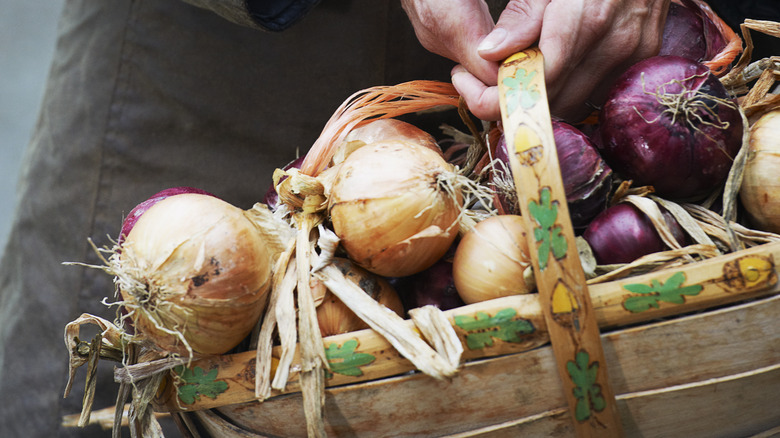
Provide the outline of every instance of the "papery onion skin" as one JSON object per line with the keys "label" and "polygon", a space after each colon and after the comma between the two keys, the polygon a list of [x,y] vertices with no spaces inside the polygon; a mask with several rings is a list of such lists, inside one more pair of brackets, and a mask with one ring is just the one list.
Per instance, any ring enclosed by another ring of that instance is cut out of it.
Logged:
{"label": "papery onion skin", "polygon": [[[389,282],[380,276],[371,273],[359,267],[347,259],[341,258],[335,258],[331,261],[348,279],[360,287],[377,302],[402,317],[404,313],[404,308],[401,299],[396,291]],[[368,324],[355,315],[341,300],[328,290],[317,308],[317,318],[322,336],[330,336],[369,328]]]}
{"label": "papery onion skin", "polygon": [[[651,185],[660,196],[679,201],[695,201],[707,196],[724,181],[741,146],[742,134],[742,119],[738,109],[719,80],[702,64],[678,56],[656,56],[635,64],[622,75],[613,87],[599,115],[601,141],[597,145],[602,155],[616,173],[638,185]],[[661,105],[659,98],[671,98],[684,92],[686,99],[670,101],[669,106]],[[689,114],[666,111],[672,105],[676,108],[689,108]],[[709,107],[714,114],[708,115],[703,111],[703,106]]]}
{"label": "papery onion skin", "polygon": [[575,229],[583,229],[597,214],[606,209],[609,195],[612,187],[612,171],[608,164],[603,160],[596,148],[587,136],[575,127],[562,121],[553,120],[554,136],[561,174],[572,223]]}
{"label": "papery onion skin", "polygon": [[144,201],[135,206],[124,219],[122,225],[118,242],[119,246],[132,229],[140,217],[151,207],[158,202],[168,197],[188,193],[193,193],[214,196],[216,196],[204,190],[198,188],[186,186],[179,186],[165,189],[156,193]]}
{"label": "papery onion skin", "polygon": [[726,39],[718,27],[698,2],[690,0],[681,0],[681,3],[671,2],[668,11],[662,38],[662,44],[658,54],[680,56],[699,62],[710,61],[726,48],[727,44]]}
{"label": "papery onion skin", "polygon": [[671,55],[684,57],[698,62],[707,60],[708,52],[708,44],[704,32],[704,22],[701,15],[695,10],[677,3],[671,2],[668,11],[662,38],[662,44],[658,55]]}
{"label": "papery onion skin", "polygon": [[[278,206],[279,202],[279,196],[275,188],[272,183],[271,185],[267,190],[265,194],[263,199],[263,203],[267,205],[271,210],[275,210]],[[298,169],[302,164],[305,156],[297,158],[289,163],[283,167],[283,170],[289,170],[294,168]]]}
{"label": "papery onion skin", "polygon": [[[520,207],[518,201],[510,164],[509,153],[505,136],[502,134],[499,138],[496,147],[493,168],[490,175],[491,180],[491,184],[495,191],[496,195],[496,203],[500,214],[515,215],[520,214]],[[503,184],[498,180],[503,180]]]}
{"label": "papery onion skin", "polygon": [[[584,232],[582,236],[589,244],[599,265],[629,263],[645,255],[669,249],[660,237],[651,220],[643,212],[633,205],[628,203],[620,203],[610,207],[596,217]],[[665,220],[676,240],[683,246],[687,243],[688,239],[683,230],[670,213],[662,209]]]}
{"label": "papery onion skin", "polygon": [[353,152],[341,165],[330,192],[329,211],[334,230],[350,259],[369,271],[388,277],[400,277],[414,274],[429,267],[443,256],[457,236],[460,199],[455,199],[439,185],[439,178],[444,174],[453,172],[452,167],[437,153],[423,146],[403,140],[388,140],[367,145]]}
{"label": "papery onion skin", "polygon": [[764,114],[750,127],[750,137],[740,193],[740,199],[748,214],[751,225],[759,229],[775,233],[780,233],[780,171],[780,109]]}
{"label": "papery onion skin", "polygon": [[456,289],[466,305],[506,296],[529,293],[535,290],[535,285],[529,276],[531,272],[531,262],[523,219],[517,215],[501,215],[488,218],[478,223],[467,233],[462,238],[456,250],[453,262],[453,278]]}
{"label": "papery onion skin", "polygon": [[[118,283],[124,306],[128,310],[137,334],[150,340],[163,352],[187,355],[190,351],[202,354],[222,354],[234,347],[253,329],[263,311],[271,278],[272,256],[254,224],[245,216],[242,210],[213,196],[187,193],[169,197],[158,202],[144,213],[127,236],[119,256]],[[122,275],[132,278],[141,288],[121,281]],[[165,332],[162,328],[180,333],[186,342],[173,334]]]}
{"label": "papery onion skin", "polygon": [[336,149],[330,164],[334,165],[344,161],[348,155],[358,148],[362,146],[380,141],[395,140],[395,139],[409,141],[428,148],[440,154],[442,153],[441,149],[432,135],[412,124],[398,119],[390,118],[384,118],[375,120],[351,130],[344,140]]}

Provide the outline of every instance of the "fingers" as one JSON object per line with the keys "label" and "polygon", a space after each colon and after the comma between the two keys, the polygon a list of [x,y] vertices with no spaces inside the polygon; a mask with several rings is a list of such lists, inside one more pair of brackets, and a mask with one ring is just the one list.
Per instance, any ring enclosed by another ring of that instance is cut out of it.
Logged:
{"label": "fingers", "polygon": [[[478,118],[492,121],[500,119],[497,83],[498,69],[498,62],[515,53],[532,45],[537,39],[540,31],[545,8],[550,0],[511,0],[502,12],[496,25],[480,42],[474,51],[470,52],[452,72],[452,83],[465,100],[470,111]],[[474,62],[474,55],[490,63]]]}
{"label": "fingers", "polygon": [[484,0],[402,0],[419,40],[428,50],[453,60],[459,64],[452,72],[452,81],[474,115],[485,120],[496,120],[500,118],[497,87],[498,63],[512,54],[538,43],[544,55],[548,98],[553,115],[571,120],[586,115],[592,110],[584,103],[590,98],[595,105],[602,102],[609,87],[620,73],[635,62],[657,53],[670,0],[510,0],[495,25]]}
{"label": "fingers", "polygon": [[481,58],[477,51],[478,44],[494,28],[494,22],[486,3],[482,0],[402,0],[402,6],[409,17],[419,41],[426,49],[463,65],[475,76],[488,83],[495,83],[495,77],[491,77],[497,68],[494,62]]}
{"label": "fingers", "polygon": [[556,26],[543,29],[539,45],[545,56],[545,70],[548,87],[548,97],[553,115],[572,121],[581,120],[593,110],[593,106],[601,106],[611,85],[629,66],[658,52],[668,7],[668,0],[627,0],[612,4],[599,0],[583,2],[583,8],[577,9],[568,4],[562,9],[560,3],[552,3],[546,12],[545,20],[555,20]]}
{"label": "fingers", "polygon": [[550,0],[511,0],[501,14],[495,27],[480,43],[477,49],[480,56],[488,61],[501,61],[509,56],[534,44],[537,40],[541,31],[544,12]]}
{"label": "fingers", "polygon": [[[500,120],[501,116],[499,106],[499,95],[497,86],[493,85],[489,86],[469,72],[463,65],[457,65],[452,71],[452,75],[451,79],[453,85],[466,102],[470,112],[479,119],[487,121],[495,121]],[[497,68],[495,75],[497,79]]]}

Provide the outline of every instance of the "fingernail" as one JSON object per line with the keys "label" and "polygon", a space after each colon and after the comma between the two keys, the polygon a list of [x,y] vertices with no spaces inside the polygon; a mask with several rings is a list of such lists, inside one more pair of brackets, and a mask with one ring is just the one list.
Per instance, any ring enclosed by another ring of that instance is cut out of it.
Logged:
{"label": "fingernail", "polygon": [[507,35],[507,31],[502,28],[496,28],[488,34],[480,43],[477,48],[478,51],[490,51],[496,47],[505,39]]}
{"label": "fingernail", "polygon": [[466,68],[463,65],[459,64],[452,68],[451,72],[451,76],[453,76],[459,73],[463,73],[467,72]]}

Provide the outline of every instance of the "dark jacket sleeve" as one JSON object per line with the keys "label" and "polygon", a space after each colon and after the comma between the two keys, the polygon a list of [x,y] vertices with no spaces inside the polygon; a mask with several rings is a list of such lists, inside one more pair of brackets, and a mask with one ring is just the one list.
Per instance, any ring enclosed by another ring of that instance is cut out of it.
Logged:
{"label": "dark jacket sleeve", "polygon": [[235,23],[264,30],[277,32],[285,30],[303,18],[321,0],[183,0],[195,6],[210,10]]}

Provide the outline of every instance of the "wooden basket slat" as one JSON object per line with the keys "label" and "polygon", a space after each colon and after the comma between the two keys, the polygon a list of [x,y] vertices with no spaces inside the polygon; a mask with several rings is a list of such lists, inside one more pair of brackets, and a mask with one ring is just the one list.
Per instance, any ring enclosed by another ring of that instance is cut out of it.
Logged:
{"label": "wooden basket slat", "polygon": [[[780,295],[740,305],[604,334],[602,340],[611,372],[610,377],[621,404],[621,414],[629,436],[663,436],[664,432],[688,430],[686,423],[696,416],[711,417],[713,421],[696,421],[699,436],[717,436],[732,427],[769,428],[780,421],[780,410],[776,409],[780,381],[776,367],[780,364],[780,331],[775,321],[780,312]],[[565,411],[565,405],[550,346],[522,353],[470,362],[449,382],[437,381],[418,373],[329,389],[326,394],[325,419],[329,436],[354,436],[362,433],[372,436],[441,436],[483,430],[509,424],[507,432],[515,436],[520,429],[566,431],[567,415],[559,425],[557,412]],[[254,402],[222,407],[217,410],[242,430],[278,436],[306,436],[300,394],[288,394],[264,404]],[[750,375],[752,371],[768,368],[766,372]],[[731,420],[718,420],[729,415]]]}
{"label": "wooden basket slat", "polygon": [[[780,410],[776,408],[780,391],[780,366],[752,374],[734,376],[704,382],[699,385],[686,386],[667,390],[638,394],[619,395],[616,399],[627,437],[658,438],[678,437],[695,438],[760,437],[765,432],[770,432],[766,437],[777,436],[780,432],[777,428],[780,423]],[[542,436],[571,437],[575,436],[568,413],[565,409],[558,409],[537,416],[468,432],[453,434],[449,438],[514,438],[520,436]]]}
{"label": "wooden basket slat", "polygon": [[[594,304],[595,313],[600,326],[605,327],[623,326],[739,301],[755,297],[777,293],[780,288],[774,260],[780,258],[780,242],[760,246],[681,267],[590,286],[589,290]],[[217,379],[228,382],[228,390],[215,398],[202,397],[193,405],[182,405],[176,402],[175,386],[170,385],[156,402],[171,411],[206,409],[254,400],[254,351],[242,353],[205,358],[192,364],[206,370],[218,369]],[[492,315],[501,309],[514,308],[518,317],[528,319],[535,328],[535,332],[526,336],[522,342],[512,343],[496,340],[493,346],[477,350],[465,349],[463,359],[467,360],[520,352],[542,345],[549,340],[537,301],[531,294],[503,298],[466,306],[446,312],[452,318],[454,314],[472,315],[482,311]],[[360,352],[374,354],[378,359],[361,369],[365,373],[360,376],[347,376],[335,374],[327,382],[328,387],[387,377],[415,370],[413,365],[402,357],[378,334],[371,329],[325,338],[325,345],[341,345],[350,340],[357,340]],[[684,274],[684,286],[701,285],[701,291],[694,295],[686,295],[684,304],[662,302],[639,313],[626,310],[626,298],[632,295],[626,288],[633,284],[649,284],[655,281],[662,283],[668,282],[671,276]],[[285,392],[298,392],[297,373],[294,369]],[[745,277],[753,275],[750,280]]]}

